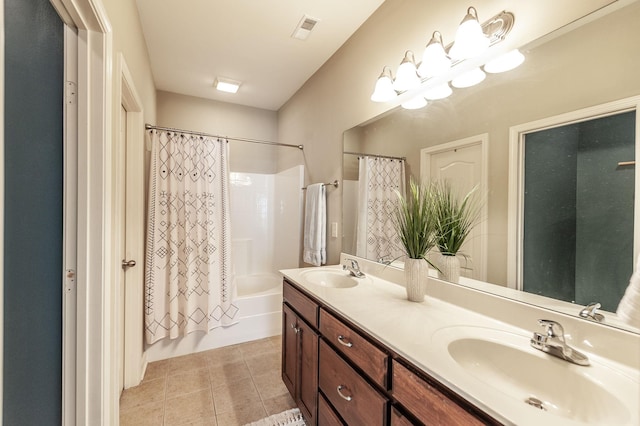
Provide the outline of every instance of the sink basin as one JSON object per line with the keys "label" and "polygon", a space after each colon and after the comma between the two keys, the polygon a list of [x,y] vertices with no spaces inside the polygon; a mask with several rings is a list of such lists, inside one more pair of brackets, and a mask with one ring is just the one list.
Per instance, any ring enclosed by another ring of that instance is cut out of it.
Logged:
{"label": "sink basin", "polygon": [[367,278],[356,278],[351,276],[348,271],[344,271],[336,269],[312,269],[303,272],[301,275],[305,280],[314,285],[324,287],[341,289],[354,287]]}
{"label": "sink basin", "polygon": [[[521,410],[528,410],[531,416],[541,416],[550,420],[545,423],[578,424],[638,424],[637,404],[640,399],[640,383],[627,375],[592,358],[592,366],[578,366],[548,355],[529,346],[529,337],[497,330],[478,327],[450,327],[435,332],[432,342],[436,345],[444,346],[440,352],[450,361],[449,366],[473,378],[483,394],[498,392],[502,398]],[[543,424],[544,419],[536,417],[533,423]]]}

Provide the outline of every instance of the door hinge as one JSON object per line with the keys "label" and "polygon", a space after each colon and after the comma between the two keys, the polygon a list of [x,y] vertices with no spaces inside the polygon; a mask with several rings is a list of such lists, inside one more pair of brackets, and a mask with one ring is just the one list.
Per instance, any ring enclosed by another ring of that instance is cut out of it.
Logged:
{"label": "door hinge", "polygon": [[66,81],[65,84],[65,103],[69,105],[75,105],[77,102],[77,86],[75,82],[70,81]]}

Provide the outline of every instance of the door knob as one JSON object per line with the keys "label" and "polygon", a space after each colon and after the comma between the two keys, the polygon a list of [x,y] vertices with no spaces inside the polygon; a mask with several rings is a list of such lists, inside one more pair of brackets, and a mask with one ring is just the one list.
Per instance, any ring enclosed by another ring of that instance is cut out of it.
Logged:
{"label": "door knob", "polygon": [[128,260],[122,260],[122,268],[125,269],[130,267],[134,267],[136,265],[136,261],[135,260],[131,260],[127,261]]}

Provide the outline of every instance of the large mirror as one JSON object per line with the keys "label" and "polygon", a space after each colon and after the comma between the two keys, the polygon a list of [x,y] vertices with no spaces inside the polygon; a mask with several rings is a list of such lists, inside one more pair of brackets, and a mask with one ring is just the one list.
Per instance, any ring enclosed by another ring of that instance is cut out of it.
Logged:
{"label": "large mirror", "polygon": [[[499,74],[488,74],[486,80],[472,88],[456,89],[449,98],[430,102],[425,108],[416,110],[394,109],[346,131],[344,135],[343,175],[343,251],[355,255],[358,202],[357,188],[359,154],[403,159],[406,176],[421,177],[436,154],[447,149],[454,150],[477,145],[481,147],[474,156],[484,165],[480,178],[485,199],[485,207],[481,223],[477,228],[481,256],[476,256],[464,275],[474,279],[461,279],[460,284],[477,286],[495,293],[576,315],[584,307],[555,299],[553,294],[522,296],[509,265],[516,259],[510,229],[520,219],[509,202],[510,181],[514,186],[513,161],[514,139],[521,137],[516,130],[535,122],[543,123],[551,117],[564,117],[571,113],[606,104],[616,106],[615,102],[640,96],[640,50],[637,45],[640,38],[640,1],[605,13],[599,12],[548,35],[521,48],[526,58],[524,64],[514,70]],[[640,332],[640,330],[621,322],[611,312],[605,312],[605,324]],[[634,255],[638,255],[636,246],[626,261],[628,272],[632,271]],[[624,289],[629,281],[628,273],[626,277],[615,285]],[[637,111],[635,117],[636,147],[638,147]],[[636,111],[626,102],[624,111]],[[632,233],[638,241],[638,225]],[[377,254],[369,257],[377,261],[382,257]],[[636,160],[621,157],[619,161]],[[638,177],[632,179],[637,187]],[[576,253],[566,253],[568,258]],[[634,173],[635,165],[629,168]]]}

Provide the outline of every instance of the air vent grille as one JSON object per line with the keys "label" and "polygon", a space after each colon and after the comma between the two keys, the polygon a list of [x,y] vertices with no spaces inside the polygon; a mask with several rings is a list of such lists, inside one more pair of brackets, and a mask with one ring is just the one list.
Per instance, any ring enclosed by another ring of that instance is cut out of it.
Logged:
{"label": "air vent grille", "polygon": [[311,32],[319,21],[318,19],[305,15],[304,15],[296,27],[293,33],[292,32],[292,37],[298,39],[302,40],[306,40],[309,36]]}

